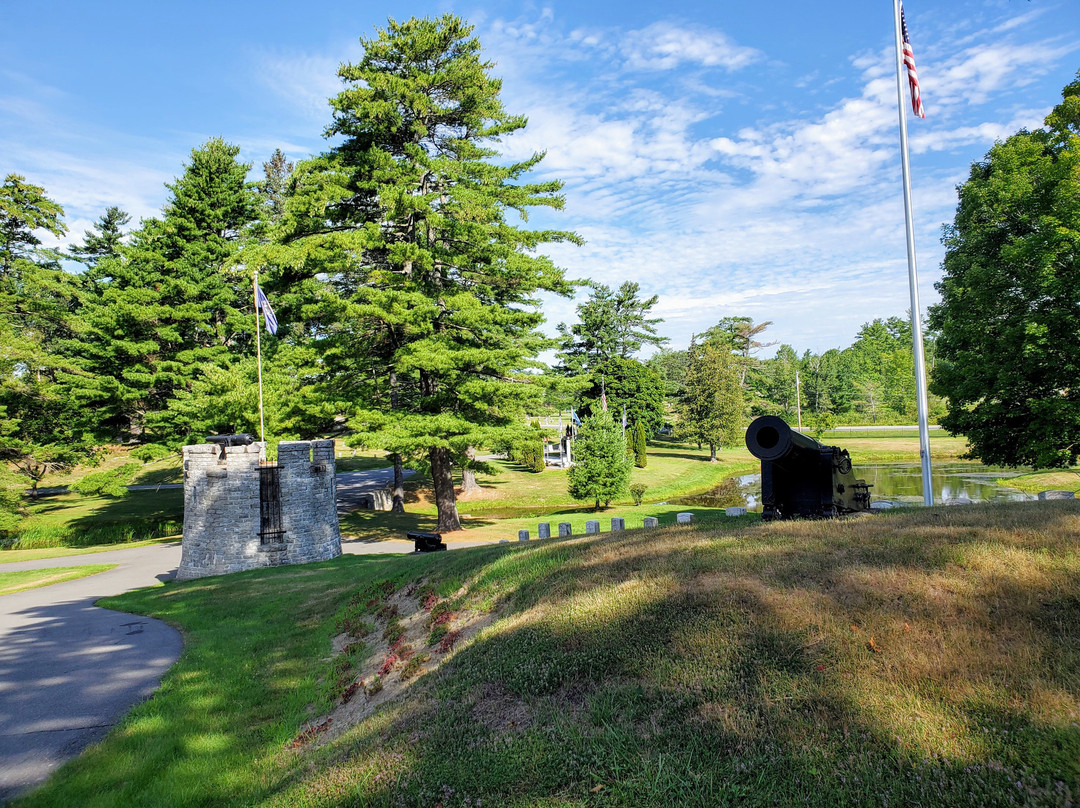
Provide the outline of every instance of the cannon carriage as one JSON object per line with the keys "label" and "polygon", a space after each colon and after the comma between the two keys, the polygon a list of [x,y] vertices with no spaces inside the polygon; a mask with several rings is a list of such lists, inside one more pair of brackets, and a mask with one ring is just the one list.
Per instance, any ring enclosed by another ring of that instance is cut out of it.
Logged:
{"label": "cannon carriage", "polygon": [[776,416],[760,416],[747,429],[745,441],[750,452],[761,461],[762,519],[819,518],[870,510],[869,484],[854,477],[849,452],[834,446],[827,446],[792,429],[783,419]]}

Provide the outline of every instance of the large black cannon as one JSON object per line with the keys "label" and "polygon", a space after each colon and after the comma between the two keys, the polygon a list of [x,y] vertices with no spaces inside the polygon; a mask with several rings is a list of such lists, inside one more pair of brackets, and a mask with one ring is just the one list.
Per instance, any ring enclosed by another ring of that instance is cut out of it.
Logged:
{"label": "large black cannon", "polygon": [[764,519],[776,519],[830,517],[845,513],[870,510],[869,484],[854,477],[849,452],[834,446],[826,446],[794,430],[782,419],[776,416],[760,416],[747,429],[745,440],[748,448],[761,462],[762,514]]}

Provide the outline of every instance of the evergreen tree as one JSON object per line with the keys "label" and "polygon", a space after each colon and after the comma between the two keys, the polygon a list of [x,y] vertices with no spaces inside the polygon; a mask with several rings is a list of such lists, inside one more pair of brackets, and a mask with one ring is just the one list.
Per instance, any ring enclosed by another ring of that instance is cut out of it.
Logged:
{"label": "evergreen tree", "polygon": [[703,341],[728,350],[738,357],[737,368],[740,385],[746,387],[748,374],[757,366],[753,354],[764,347],[768,347],[777,343],[761,343],[756,337],[773,324],[771,320],[755,324],[752,318],[745,316],[732,316],[721,319],[717,325],[710,328],[702,336]]}
{"label": "evergreen tree", "polygon": [[118,257],[124,235],[123,228],[130,222],[131,216],[118,207],[112,205],[93,225],[93,229],[85,231],[82,244],[70,246],[69,251],[74,258],[87,266],[89,270],[89,277],[97,278],[97,265],[104,260]]}
{"label": "evergreen tree", "polygon": [[635,466],[639,468],[643,468],[647,467],[647,441],[645,429],[643,422],[639,421],[635,423],[633,430],[633,442],[635,457]]}
{"label": "evergreen tree", "polygon": [[68,364],[60,349],[78,328],[75,315],[80,299],[79,279],[61,270],[58,252],[41,248],[41,230],[58,237],[65,233],[62,207],[47,197],[43,188],[27,182],[23,177],[11,173],[0,187],[0,346],[0,460],[9,462],[16,472],[30,480],[33,492],[46,473],[68,466],[92,449],[76,425],[79,409],[56,382]]}
{"label": "evergreen tree", "polygon": [[[511,209],[523,215],[533,206],[561,208],[560,183],[527,184],[519,180],[543,158],[539,153],[517,164],[499,161],[493,142],[526,126],[524,118],[506,113],[499,98],[501,82],[493,77],[470,26],[452,14],[436,19],[391,20],[373,39],[362,39],[364,58],[338,70],[346,88],[331,101],[335,117],[326,134],[341,141],[328,152],[295,168],[282,224],[283,248],[267,251],[265,261],[279,265],[282,279],[324,276],[339,318],[326,331],[337,365],[330,370],[338,390],[351,389],[357,402],[351,420],[357,439],[429,466],[434,486],[440,532],[459,529],[451,464],[466,462],[469,447],[488,444],[498,429],[512,427],[540,389],[516,376],[546,343],[538,332],[537,291],[570,292],[561,270],[534,250],[545,242],[578,240],[566,232],[522,230],[507,218]],[[364,362],[336,361],[363,356]]]}
{"label": "evergreen tree", "polygon": [[627,493],[631,472],[632,464],[620,426],[614,422],[609,413],[601,411],[583,420],[573,447],[574,463],[568,473],[568,493],[576,500],[594,500],[596,509],[600,508],[602,501],[606,507],[614,499]]}
{"label": "evergreen tree", "polygon": [[655,295],[645,300],[638,299],[639,284],[626,281],[616,291],[600,283],[590,282],[591,294],[589,300],[577,307],[579,322],[571,326],[561,323],[558,327],[561,345],[560,357],[565,372],[572,375],[591,371],[614,358],[629,359],[645,344],[662,347],[668,340],[657,335],[656,326],[664,321],[660,318],[648,318],[647,315],[659,298]]}
{"label": "evergreen tree", "polygon": [[96,263],[94,282],[82,313],[87,329],[73,348],[81,370],[66,379],[74,395],[93,415],[105,437],[122,440],[134,435],[160,442],[183,442],[187,435],[184,415],[170,412],[169,405],[211,367],[226,367],[234,358],[254,353],[252,286],[249,272],[233,265],[238,248],[256,220],[257,199],[245,180],[250,166],[236,161],[239,149],[216,137],[194,151],[182,176],[168,187],[172,193],[160,219],[147,219],[115,257],[103,257]]}
{"label": "evergreen tree", "polygon": [[735,444],[742,434],[744,407],[742,392],[731,354],[710,343],[691,345],[689,351],[690,359],[683,398],[679,406],[678,433],[686,439],[710,445],[710,461],[716,462],[716,447]]}
{"label": "evergreen tree", "polygon": [[258,190],[263,197],[267,210],[267,217],[272,223],[280,220],[284,213],[284,201],[288,186],[289,179],[294,169],[294,164],[287,160],[283,152],[279,149],[275,149],[270,161],[263,163],[264,179],[258,186]]}

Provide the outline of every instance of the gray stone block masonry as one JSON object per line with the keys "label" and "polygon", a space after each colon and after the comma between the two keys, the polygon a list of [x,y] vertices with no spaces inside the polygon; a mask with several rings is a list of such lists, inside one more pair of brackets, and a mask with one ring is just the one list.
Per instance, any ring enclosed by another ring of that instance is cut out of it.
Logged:
{"label": "gray stone block masonry", "polygon": [[260,489],[260,460],[263,444],[223,447],[207,444],[184,447],[184,523],[181,562],[175,579],[184,580],[263,567],[307,563],[335,558],[342,553],[336,506],[334,442],[330,440],[281,442],[277,448],[280,485],[281,534],[268,542],[261,536]]}

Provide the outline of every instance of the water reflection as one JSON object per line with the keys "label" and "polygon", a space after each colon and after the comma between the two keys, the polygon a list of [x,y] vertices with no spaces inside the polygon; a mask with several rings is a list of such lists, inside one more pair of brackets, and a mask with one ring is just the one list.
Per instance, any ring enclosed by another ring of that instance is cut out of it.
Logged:
{"label": "water reflection", "polygon": [[[1036,500],[1036,496],[1008,487],[1008,479],[1026,472],[992,467],[976,463],[959,463],[953,462],[932,467],[932,486],[935,502],[940,504],[950,500],[967,500],[973,502]],[[881,465],[877,466],[858,466],[856,475],[870,483],[872,499],[918,504],[922,503],[921,467],[917,465]],[[696,506],[721,507],[743,506],[750,510],[760,510],[760,475],[754,474],[729,479],[713,490],[703,494],[678,500],[676,504]]]}
{"label": "water reflection", "polygon": [[[976,502],[1036,500],[1036,496],[1008,487],[1008,479],[1026,472],[985,466],[981,464],[961,463],[950,463],[932,466],[931,485],[935,502],[939,504],[952,499]],[[883,465],[859,467],[857,474],[873,485],[871,492],[873,499],[922,503],[922,479],[920,465]]]}

